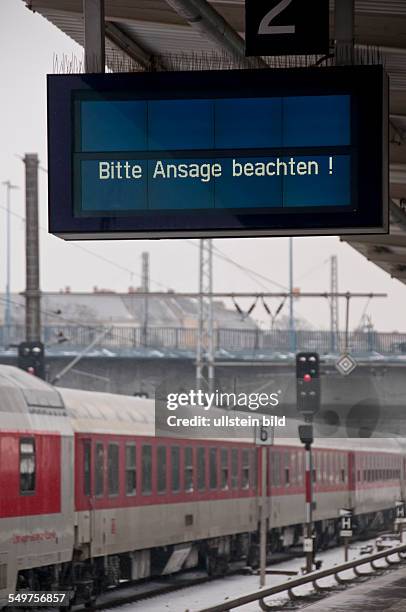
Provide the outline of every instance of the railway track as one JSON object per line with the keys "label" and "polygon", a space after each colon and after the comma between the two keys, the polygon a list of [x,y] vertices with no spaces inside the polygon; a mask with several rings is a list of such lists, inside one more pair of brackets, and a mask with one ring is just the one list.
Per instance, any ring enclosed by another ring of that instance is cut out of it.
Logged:
{"label": "railway track", "polygon": [[[117,608],[126,604],[135,603],[157,597],[187,588],[222,579],[223,577],[210,577],[203,571],[194,571],[192,570],[181,574],[158,578],[152,580],[144,583],[135,583],[127,582],[117,587],[111,589],[99,597],[96,603],[90,607],[79,605],[73,607],[74,612],[78,612],[86,610],[103,610],[111,608]],[[225,576],[226,577],[238,574],[245,575],[249,573],[249,569],[240,562],[234,564]],[[302,554],[287,554],[282,558],[275,562],[278,563],[295,558],[301,558]],[[365,542],[365,536],[353,542],[353,544]],[[283,572],[288,577],[289,571]],[[374,536],[379,534],[381,532],[377,532]],[[333,547],[338,549],[341,547]]]}

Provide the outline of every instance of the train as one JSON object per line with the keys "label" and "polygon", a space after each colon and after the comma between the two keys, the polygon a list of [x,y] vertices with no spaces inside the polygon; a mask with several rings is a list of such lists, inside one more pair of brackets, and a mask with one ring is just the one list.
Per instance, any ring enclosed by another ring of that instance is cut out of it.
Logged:
{"label": "train", "polygon": [[[8,594],[25,589],[36,591],[69,590],[75,594],[75,601],[91,605],[104,590],[125,580],[136,581],[169,574],[190,568],[203,567],[212,575],[222,575],[231,562],[239,560],[253,566],[258,563],[261,471],[260,450],[253,440],[195,439],[155,436],[154,402],[150,399],[56,387],[15,367],[0,365],[0,607],[6,607]],[[406,474],[405,443],[400,439],[334,439],[316,440],[313,448],[314,536],[318,549],[339,543],[339,508],[349,508],[353,511],[356,531],[360,534],[373,527],[383,526],[393,519],[396,501],[405,498]],[[265,510],[267,521],[269,557],[301,545],[305,515],[304,450],[299,441],[288,439],[268,447],[269,459]]]}

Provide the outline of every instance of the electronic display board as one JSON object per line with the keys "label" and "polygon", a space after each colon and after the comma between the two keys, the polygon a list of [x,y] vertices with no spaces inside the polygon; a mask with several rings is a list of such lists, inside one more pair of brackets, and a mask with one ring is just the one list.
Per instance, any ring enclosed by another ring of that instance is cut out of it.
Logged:
{"label": "electronic display board", "polygon": [[171,73],[56,75],[48,76],[49,231],[64,238],[146,238],[192,236],[248,236],[365,233],[386,232],[388,227],[387,210],[388,205],[387,78],[381,66],[358,66],[311,69],[218,71]]}

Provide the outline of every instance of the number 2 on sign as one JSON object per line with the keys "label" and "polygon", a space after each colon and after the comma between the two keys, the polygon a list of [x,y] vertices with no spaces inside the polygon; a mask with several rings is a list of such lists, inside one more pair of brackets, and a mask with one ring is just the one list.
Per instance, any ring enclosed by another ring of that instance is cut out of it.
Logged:
{"label": "number 2 on sign", "polygon": [[281,13],[291,4],[292,0],[282,0],[272,9],[265,15],[261,21],[258,32],[258,34],[262,35],[271,34],[294,34],[296,30],[295,25],[281,26],[271,26],[272,21]]}

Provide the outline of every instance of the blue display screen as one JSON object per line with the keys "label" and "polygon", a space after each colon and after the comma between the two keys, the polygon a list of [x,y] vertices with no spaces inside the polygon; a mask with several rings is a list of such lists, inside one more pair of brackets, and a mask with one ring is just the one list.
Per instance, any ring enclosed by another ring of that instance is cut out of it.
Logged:
{"label": "blue display screen", "polygon": [[138,213],[143,211],[222,210],[293,210],[310,211],[321,207],[333,209],[352,206],[352,170],[355,160],[351,134],[351,95],[333,95],[203,99],[133,100],[128,95],[109,99],[87,92],[74,98],[74,138],[73,157],[74,179],[74,209],[77,216],[112,215]]}

